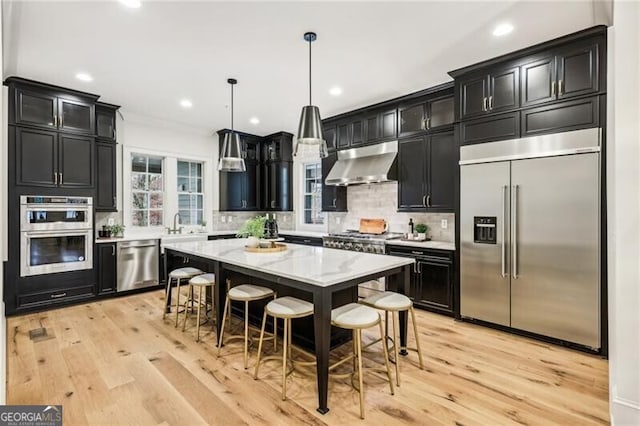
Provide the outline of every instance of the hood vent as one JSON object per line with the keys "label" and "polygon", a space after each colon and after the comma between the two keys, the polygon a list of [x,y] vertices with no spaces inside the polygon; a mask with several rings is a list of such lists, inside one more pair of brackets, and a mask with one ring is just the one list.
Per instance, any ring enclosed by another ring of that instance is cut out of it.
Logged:
{"label": "hood vent", "polygon": [[398,149],[398,141],[389,142],[353,149],[339,151],[337,155],[337,161],[330,171],[325,180],[325,185],[340,186],[385,182],[397,180],[396,161]]}

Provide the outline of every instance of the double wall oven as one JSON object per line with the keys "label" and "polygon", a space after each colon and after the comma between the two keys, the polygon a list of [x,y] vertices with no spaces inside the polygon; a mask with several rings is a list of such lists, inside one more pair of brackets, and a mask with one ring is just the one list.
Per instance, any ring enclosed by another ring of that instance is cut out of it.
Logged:
{"label": "double wall oven", "polygon": [[24,277],[59,272],[65,272],[89,269],[93,269],[93,201],[91,197],[76,197],[42,196],[25,195],[20,197],[20,276]]}

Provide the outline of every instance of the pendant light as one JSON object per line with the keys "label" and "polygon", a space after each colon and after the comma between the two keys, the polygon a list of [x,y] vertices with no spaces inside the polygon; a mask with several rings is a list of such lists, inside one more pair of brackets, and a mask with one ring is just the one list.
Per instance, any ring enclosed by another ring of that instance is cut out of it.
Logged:
{"label": "pendant light", "polygon": [[328,155],[326,143],[322,130],[322,126],[319,108],[312,104],[312,86],[311,47],[311,43],[317,39],[316,33],[312,32],[308,32],[304,34],[304,40],[309,43],[309,105],[303,106],[299,123],[297,140],[294,155],[297,155],[305,149],[300,145],[317,146],[319,150],[319,154],[322,159]]}
{"label": "pendant light", "polygon": [[235,132],[233,119],[234,115],[233,89],[235,84],[237,84],[237,80],[231,78],[227,80],[231,87],[231,131],[224,134],[223,145],[221,152],[221,156],[219,160],[218,170],[225,172],[245,172],[246,170],[242,149],[242,143],[239,134]]}

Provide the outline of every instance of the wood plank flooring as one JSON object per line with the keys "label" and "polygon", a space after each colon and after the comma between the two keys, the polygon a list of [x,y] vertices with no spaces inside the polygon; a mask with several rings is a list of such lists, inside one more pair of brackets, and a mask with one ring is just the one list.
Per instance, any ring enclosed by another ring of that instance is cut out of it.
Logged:
{"label": "wood plank flooring", "polygon": [[[280,366],[277,361],[261,365],[260,380],[253,380],[254,349],[249,370],[243,370],[241,341],[224,346],[222,357],[216,358],[215,338],[210,325],[203,326],[200,343],[195,343],[195,325],[183,332],[175,328],[171,319],[162,320],[163,291],[157,291],[7,319],[8,382],[7,397],[9,404],[62,404],[65,425],[97,424],[174,425],[216,424],[315,425],[365,424],[548,425],[609,424],[607,360],[478,326],[417,310],[426,370],[419,370],[415,352],[401,360],[401,385],[391,397],[385,380],[373,374],[365,374],[366,421],[359,420],[358,396],[345,379],[330,379],[329,413],[323,416],[316,412],[316,383],[312,368],[296,372],[288,378],[288,401],[280,400]],[[383,365],[381,356],[374,351],[365,355],[367,365]],[[48,334],[32,340],[28,331],[45,327]]]}

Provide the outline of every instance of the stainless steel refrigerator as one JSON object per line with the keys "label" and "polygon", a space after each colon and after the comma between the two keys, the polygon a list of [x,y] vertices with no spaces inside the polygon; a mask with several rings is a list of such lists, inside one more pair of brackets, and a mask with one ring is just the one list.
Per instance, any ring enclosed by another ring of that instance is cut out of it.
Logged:
{"label": "stainless steel refrigerator", "polygon": [[460,229],[461,271],[461,315],[582,345],[595,349],[600,348],[600,130],[596,128],[534,137],[460,147],[461,183]]}

